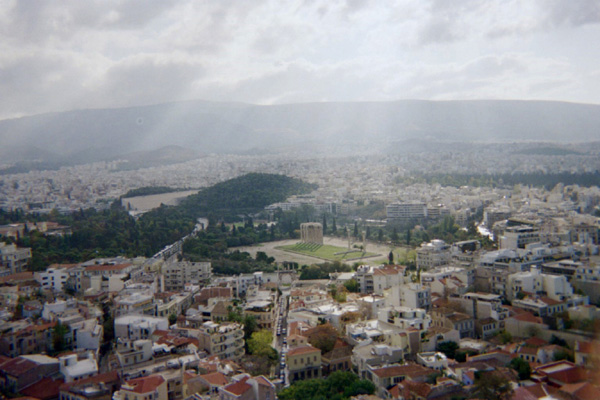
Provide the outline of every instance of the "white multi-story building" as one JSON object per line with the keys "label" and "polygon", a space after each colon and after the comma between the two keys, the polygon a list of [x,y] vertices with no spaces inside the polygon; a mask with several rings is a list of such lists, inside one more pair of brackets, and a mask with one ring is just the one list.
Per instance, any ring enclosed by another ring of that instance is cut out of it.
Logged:
{"label": "white multi-story building", "polygon": [[403,203],[396,203],[390,204],[386,206],[386,212],[387,218],[389,222],[409,222],[415,220],[421,220],[427,218],[428,215],[427,206],[425,203],[419,202],[405,202]]}
{"label": "white multi-story building", "polygon": [[206,350],[209,354],[219,356],[219,359],[225,359],[238,360],[245,354],[244,345],[245,344],[243,326],[237,323],[227,323],[219,324],[209,321],[203,324],[200,328],[200,333],[198,337],[200,344],[200,348]]}
{"label": "white multi-story building", "polygon": [[71,332],[72,330],[75,345],[78,350],[99,350],[103,340],[103,326],[99,323],[97,319],[88,319],[83,321],[70,324]]}
{"label": "white multi-story building", "polygon": [[525,248],[527,244],[539,242],[540,238],[539,229],[526,225],[507,227],[499,239],[499,249],[510,249]]}
{"label": "white multi-story building", "polygon": [[442,240],[435,239],[428,243],[423,243],[416,251],[417,255],[416,262],[418,268],[424,269],[435,268],[449,264],[451,257],[451,246],[447,244]]}
{"label": "white multi-story building", "polygon": [[114,322],[115,333],[115,337],[119,338],[132,340],[145,339],[149,338],[155,330],[169,330],[169,323],[167,318],[154,317],[150,316],[130,315],[123,316],[117,317]]}
{"label": "white multi-story building", "polygon": [[184,261],[167,264],[163,269],[164,283],[165,291],[181,291],[185,289],[186,284],[198,285],[209,281],[212,275],[211,262],[191,262]]}
{"label": "white multi-story building", "polygon": [[47,271],[39,272],[35,272],[34,275],[35,280],[40,283],[41,287],[46,290],[51,290],[59,292],[62,292],[70,276],[67,268],[55,267],[50,267],[45,270]]}
{"label": "white multi-story building", "polygon": [[20,248],[13,244],[7,244],[3,242],[0,242],[0,267],[5,268],[10,271],[10,274],[18,273],[23,271],[28,262],[31,258],[31,248]]}
{"label": "white multi-story building", "polygon": [[389,305],[392,306],[401,306],[411,308],[419,308],[427,310],[431,307],[431,292],[430,288],[417,283],[409,283],[402,285],[396,286],[391,289],[391,296],[388,297]]}
{"label": "white multi-story building", "polygon": [[69,383],[75,381],[87,378],[98,374],[98,365],[93,351],[90,351],[85,354],[84,358],[79,359],[77,354],[70,354],[59,358],[61,374],[65,377],[65,383]]}
{"label": "white multi-story building", "polygon": [[379,310],[378,315],[378,319],[381,321],[386,322],[402,329],[406,329],[413,328],[421,331],[429,329],[432,324],[431,318],[424,309],[404,307],[397,307],[389,308],[390,307]]}
{"label": "white multi-story building", "polygon": [[449,286],[454,287],[461,286],[463,290],[457,290],[459,293],[465,290],[474,283],[474,270],[457,267],[448,266],[446,267],[440,267],[427,271],[422,271],[420,276],[421,284],[430,288],[433,293],[443,293],[445,288]]}
{"label": "white multi-story building", "polygon": [[116,308],[115,313],[117,316],[126,315],[155,315],[155,307],[153,294],[146,291],[141,292],[137,292],[127,295],[118,296],[115,300],[115,304]]}
{"label": "white multi-story building", "polygon": [[552,300],[562,301],[573,296],[573,288],[567,280],[565,276],[559,275],[551,275],[541,273],[541,268],[537,267],[532,267],[530,271],[526,272],[519,272],[514,274],[510,274],[507,279],[507,287],[508,285],[507,295],[509,299],[514,299],[519,292],[525,292],[533,294],[544,294]]}
{"label": "white multi-story building", "polygon": [[386,290],[404,283],[404,267],[391,265],[384,265],[376,266],[362,265],[357,268],[354,278],[358,283],[362,294],[375,294],[382,295]]}

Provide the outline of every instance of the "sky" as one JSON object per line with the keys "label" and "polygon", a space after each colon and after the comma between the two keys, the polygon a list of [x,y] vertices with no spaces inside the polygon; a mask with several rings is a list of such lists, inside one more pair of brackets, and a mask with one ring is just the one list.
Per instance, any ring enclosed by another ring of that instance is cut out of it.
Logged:
{"label": "sky", "polygon": [[473,99],[502,99],[553,100],[600,104],[600,0],[214,0],[208,1],[120,0],[0,0],[0,119],[71,109],[124,107],[194,99],[270,104],[334,101],[384,101],[404,99],[446,100]]}

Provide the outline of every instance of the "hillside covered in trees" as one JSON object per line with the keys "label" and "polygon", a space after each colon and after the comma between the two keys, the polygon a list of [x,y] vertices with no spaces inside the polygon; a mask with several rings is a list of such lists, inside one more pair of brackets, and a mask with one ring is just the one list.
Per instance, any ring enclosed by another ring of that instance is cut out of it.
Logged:
{"label": "hillside covered in trees", "polygon": [[283,201],[290,196],[296,194],[306,194],[316,189],[316,185],[307,183],[299,179],[292,178],[282,175],[259,173],[250,173],[240,177],[219,183],[185,199],[178,207],[195,216],[205,216],[211,214],[218,218],[223,218],[232,220],[239,219],[238,215],[260,212],[267,205]]}
{"label": "hillside covered in trees", "polygon": [[[73,234],[64,236],[45,236],[37,231],[29,232],[18,240],[18,245],[32,248],[33,258],[30,264],[34,270],[42,269],[53,263],[70,262],[80,262],[91,258],[121,255],[128,256],[151,256],[166,245],[178,240],[192,231],[198,217],[208,217],[212,225],[211,229],[215,228],[219,221],[233,222],[242,220],[249,214],[261,211],[268,204],[283,201],[290,195],[307,193],[315,187],[300,180],[280,175],[253,173],[220,183],[189,197],[177,206],[162,206],[143,215],[136,221],[116,200],[108,210],[97,211],[93,209],[85,210],[66,215],[55,212],[45,216],[26,215],[21,212],[0,213],[0,224],[18,222],[47,220],[70,226]],[[243,229],[229,234],[230,238],[221,238],[225,244],[234,245],[246,244],[275,239],[292,234],[299,224],[296,216],[289,224],[286,217],[282,219],[282,227],[286,228],[285,232],[274,229],[267,231],[266,226],[255,229],[248,227],[245,233]],[[199,252],[198,256],[208,256]]]}

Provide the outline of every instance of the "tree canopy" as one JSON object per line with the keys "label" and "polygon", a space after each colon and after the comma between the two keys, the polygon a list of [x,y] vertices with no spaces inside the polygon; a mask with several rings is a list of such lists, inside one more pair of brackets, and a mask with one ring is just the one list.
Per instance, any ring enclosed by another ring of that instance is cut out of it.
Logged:
{"label": "tree canopy", "polygon": [[316,379],[304,380],[293,383],[290,387],[283,389],[278,395],[279,400],[314,400],[318,399],[339,400],[345,400],[361,394],[373,394],[376,388],[374,384],[367,380],[361,380],[354,374],[350,372],[337,371],[333,373],[326,379]]}

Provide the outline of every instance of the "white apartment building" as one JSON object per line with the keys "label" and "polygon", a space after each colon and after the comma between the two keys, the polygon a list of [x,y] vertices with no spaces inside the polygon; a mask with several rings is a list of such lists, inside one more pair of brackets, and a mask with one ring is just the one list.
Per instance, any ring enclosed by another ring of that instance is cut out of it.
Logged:
{"label": "white apartment building", "polygon": [[142,339],[138,340],[118,340],[115,352],[115,354],[121,366],[124,367],[133,365],[151,360],[153,356],[152,345],[152,340],[146,339]]}
{"label": "white apartment building", "polygon": [[70,324],[70,326],[73,336],[75,345],[78,350],[99,350],[103,340],[103,327],[101,323],[99,323],[97,319],[88,319],[83,321]]}
{"label": "white apartment building", "polygon": [[0,242],[0,267],[5,268],[10,271],[10,274],[12,274],[24,271],[24,269],[28,262],[31,257],[31,248],[19,248],[14,244],[7,244],[3,242]]}
{"label": "white apartment building", "polygon": [[396,286],[391,289],[391,296],[388,297],[389,305],[392,306],[401,306],[411,308],[419,308],[427,310],[431,307],[431,292],[430,288],[417,283],[409,283],[402,285]]}
{"label": "white apartment building", "polygon": [[435,268],[449,264],[451,257],[451,246],[447,244],[442,240],[435,239],[428,243],[423,243],[416,251],[417,255],[416,262],[417,268],[426,269]]}
{"label": "white apartment building", "polygon": [[243,338],[244,336],[243,326],[237,323],[227,323],[219,324],[209,321],[203,324],[200,328],[200,333],[198,336],[200,343],[200,347],[206,351],[211,355],[217,355],[221,360],[225,359],[238,360],[245,354],[244,346],[245,342]]}
{"label": "white apartment building", "polygon": [[34,279],[40,284],[43,289],[48,290],[52,290],[58,292],[62,292],[65,287],[70,275],[67,268],[53,267],[49,267],[46,271],[34,273]]}
{"label": "white apartment building", "polygon": [[211,262],[191,262],[183,261],[181,262],[174,262],[163,267],[164,285],[165,291],[183,291],[187,283],[188,284],[197,285],[209,281],[212,275]]}
{"label": "white apartment building", "polygon": [[421,202],[405,202],[401,203],[396,203],[390,204],[386,206],[386,213],[388,221],[393,222],[408,222],[414,220],[421,220],[427,218],[428,214],[427,205]]}
{"label": "white apartment building", "polygon": [[154,317],[150,316],[130,315],[117,317],[114,321],[115,337],[123,339],[136,340],[149,338],[155,330],[169,330],[169,323],[167,318]]}
{"label": "white apartment building", "polygon": [[116,316],[129,315],[155,315],[155,307],[153,294],[146,291],[141,292],[137,292],[127,295],[123,295],[116,298],[114,302],[116,307],[115,312]]}
{"label": "white apartment building", "polygon": [[444,267],[440,267],[427,271],[422,271],[420,277],[421,283],[422,285],[430,288],[433,293],[443,293],[445,287],[453,284],[447,280],[455,280],[454,286],[462,285],[465,289],[474,283],[474,269],[467,269],[459,267],[446,266]]}
{"label": "white apartment building", "polygon": [[424,309],[404,307],[390,307],[379,310],[378,317],[379,320],[393,325],[402,329],[414,328],[421,331],[429,329],[432,324],[432,320],[431,318]]}
{"label": "white apartment building", "polygon": [[372,294],[383,295],[384,291],[393,287],[400,285],[404,283],[404,267],[389,265],[372,266],[366,265],[362,265],[357,268],[354,278],[358,283],[360,288],[360,292],[364,294]]}
{"label": "white apartment building", "polygon": [[573,288],[567,280],[565,276],[544,274],[541,272],[541,268],[533,266],[529,272],[519,272],[514,274],[510,274],[507,279],[507,284],[508,288],[507,293],[508,298],[512,300],[516,297],[519,292],[525,292],[533,294],[544,294],[551,299],[558,301],[562,301],[573,296]]}
{"label": "white apartment building", "polygon": [[79,359],[77,354],[70,354],[59,358],[59,365],[60,371],[65,378],[65,383],[69,383],[75,381],[87,378],[98,374],[98,365],[93,351],[90,351],[85,354],[84,358]]}
{"label": "white apartment building", "polygon": [[527,244],[539,242],[540,238],[539,229],[525,225],[518,226],[507,227],[499,239],[499,249],[510,249],[525,248]]}

